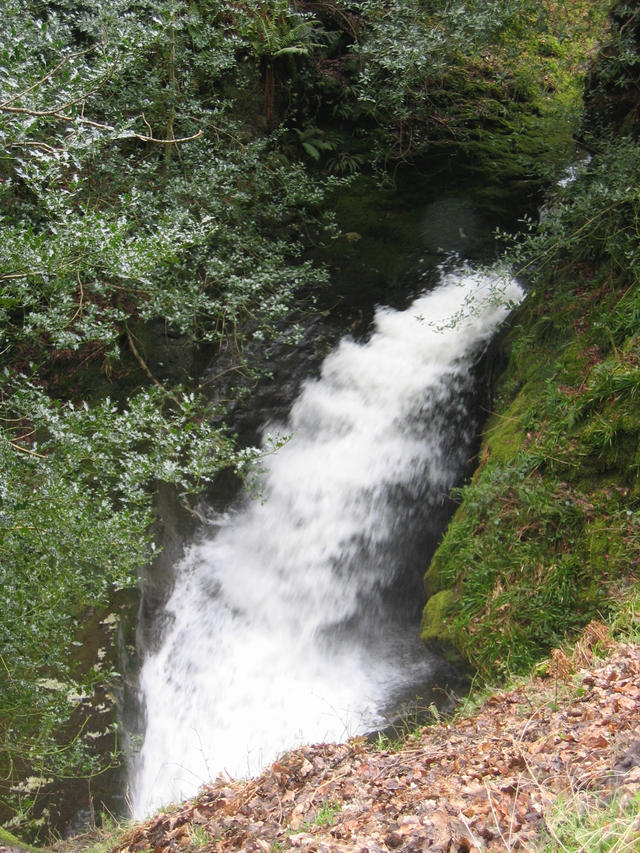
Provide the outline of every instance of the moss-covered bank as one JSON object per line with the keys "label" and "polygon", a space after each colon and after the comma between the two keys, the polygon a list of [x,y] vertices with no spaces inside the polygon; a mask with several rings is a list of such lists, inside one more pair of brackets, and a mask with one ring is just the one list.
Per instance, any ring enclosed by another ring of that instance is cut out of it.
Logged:
{"label": "moss-covered bank", "polygon": [[567,635],[598,615],[608,614],[626,589],[635,582],[640,550],[640,518],[636,511],[639,494],[640,374],[636,337],[624,339],[621,347],[607,340],[608,316],[625,296],[613,285],[567,274],[546,291],[532,294],[510,337],[512,349],[508,370],[500,385],[500,398],[486,428],[479,467],[471,484],[461,491],[462,502],[424,579],[429,597],[422,623],[422,639],[468,661],[486,677],[524,670]]}
{"label": "moss-covered bank", "polygon": [[[620,135],[627,126],[637,130],[637,116],[615,113],[615,124],[606,125],[599,110],[597,132],[587,139],[594,156],[572,183],[556,189],[538,226],[531,224],[529,235],[512,251],[512,259],[530,281],[529,297],[513,319],[505,342],[510,351],[507,369],[498,387],[495,406],[486,427],[474,481],[460,491],[461,504],[425,576],[428,599],[421,628],[424,641],[470,663],[486,679],[524,670],[595,616],[608,616],[636,587],[640,547],[640,239],[640,152],[636,133]],[[631,29],[614,16],[614,40],[602,54],[601,67],[609,68]],[[597,68],[591,78],[591,94],[601,78]]]}
{"label": "moss-covered bank", "polygon": [[506,340],[510,355],[485,432],[474,480],[460,492],[460,506],[424,578],[428,599],[422,622],[423,641],[469,663],[486,679],[524,670],[595,616],[608,616],[637,588],[640,553],[640,157],[636,89],[639,45],[636,11],[619,2],[611,14],[611,41],[601,53],[587,81],[585,140],[594,157],[578,169],[574,180],[556,188],[538,224],[530,223],[527,236],[511,249],[512,262],[530,281],[530,295],[513,319]]}

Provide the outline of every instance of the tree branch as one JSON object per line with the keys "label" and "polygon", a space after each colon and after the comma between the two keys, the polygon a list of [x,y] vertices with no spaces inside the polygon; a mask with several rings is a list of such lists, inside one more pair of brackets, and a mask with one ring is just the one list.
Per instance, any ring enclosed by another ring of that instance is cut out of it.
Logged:
{"label": "tree branch", "polygon": [[144,359],[138,350],[136,346],[128,326],[125,323],[125,329],[128,342],[132,352],[145,374],[150,380],[154,384],[158,387],[182,410],[182,406],[179,400],[170,392],[166,389],[160,381],[155,378]]}
{"label": "tree branch", "polygon": [[203,131],[201,128],[198,132],[190,136],[185,137],[161,139],[162,138],[156,138],[152,136],[146,136],[136,133],[130,135],[142,141],[162,144],[164,145],[169,143],[174,144],[181,143],[194,140],[201,137],[203,135]]}
{"label": "tree branch", "polygon": [[42,459],[48,458],[46,456],[28,448],[20,446],[14,442],[9,440],[8,443],[15,449],[24,453],[35,456]]}
{"label": "tree branch", "polygon": [[[114,131],[116,127],[94,121],[82,116],[73,116],[60,112],[58,108],[47,110],[34,110],[29,108],[5,106],[0,104],[0,111],[46,118],[56,118],[61,121],[73,123],[77,122],[108,131]],[[200,138],[204,134],[202,129],[192,135],[184,137],[158,138],[154,137],[149,124],[143,116],[144,121],[149,130],[149,135],[133,132],[123,135],[123,138],[135,138],[145,142],[157,143],[162,145],[183,143]],[[80,101],[75,101],[65,106],[72,105]],[[37,145],[39,143],[21,143]]]}
{"label": "tree branch", "polygon": [[66,64],[77,57],[89,53],[91,49],[87,49],[69,55],[63,58],[57,65],[41,78],[30,86],[7,99],[0,104],[0,109],[4,109],[10,104],[37,88],[49,79]]}
{"label": "tree branch", "polygon": [[33,140],[23,140],[23,141],[11,143],[9,147],[12,148],[16,148],[31,147],[43,150],[49,154],[54,154],[62,149],[57,149],[51,146],[46,143]]}

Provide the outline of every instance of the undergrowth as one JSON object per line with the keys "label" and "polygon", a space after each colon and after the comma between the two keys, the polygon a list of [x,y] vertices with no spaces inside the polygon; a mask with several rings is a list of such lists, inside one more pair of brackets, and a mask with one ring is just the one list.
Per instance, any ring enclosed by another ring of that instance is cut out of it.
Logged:
{"label": "undergrowth", "polygon": [[545,816],[549,839],[542,842],[541,853],[554,853],[559,850],[570,853],[614,853],[637,850],[640,846],[640,795],[630,798],[615,797],[607,798],[585,791],[578,791],[566,799],[559,798],[553,810]]}
{"label": "undergrowth", "polygon": [[339,803],[335,802],[324,801],[321,805],[313,819],[308,826],[308,828],[328,826],[332,826],[335,822],[337,816],[341,810],[341,806]]}

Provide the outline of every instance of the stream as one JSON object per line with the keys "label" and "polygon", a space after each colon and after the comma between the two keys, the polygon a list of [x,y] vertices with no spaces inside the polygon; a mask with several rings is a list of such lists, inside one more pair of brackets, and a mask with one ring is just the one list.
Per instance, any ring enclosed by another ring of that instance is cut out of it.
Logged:
{"label": "stream", "polygon": [[[450,258],[437,267],[431,258],[420,262],[429,269],[430,290],[420,293],[420,274],[414,282],[415,298],[405,308],[377,307],[365,335],[342,337],[313,375],[303,381],[287,416],[263,423],[263,442],[271,435],[287,436],[284,446],[263,458],[259,498],[240,493],[226,507],[207,510],[207,521],[172,568],[172,592],[154,619],[156,641],[146,654],[138,683],[145,721],[141,747],[130,764],[129,791],[133,815],[139,818],[169,802],[193,795],[202,784],[222,773],[232,777],[254,775],[286,749],[307,742],[342,740],[387,725],[407,697],[420,695],[428,705],[436,687],[456,677],[442,660],[426,652],[418,640],[418,621],[424,601],[421,576],[451,512],[449,490],[467,474],[474,451],[483,401],[478,366],[496,328],[523,295],[517,283],[500,269]],[[464,233],[446,209],[441,218],[454,236]]]}

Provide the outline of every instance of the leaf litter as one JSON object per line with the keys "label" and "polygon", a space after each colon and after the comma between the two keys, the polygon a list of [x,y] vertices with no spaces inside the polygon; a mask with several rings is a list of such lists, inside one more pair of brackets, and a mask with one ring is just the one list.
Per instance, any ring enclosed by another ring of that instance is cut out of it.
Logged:
{"label": "leaf litter", "polygon": [[[196,799],[159,814],[125,833],[112,853],[189,853],[193,851],[239,851],[266,853],[289,849],[320,853],[372,853],[430,851],[437,853],[476,853],[480,851],[539,850],[542,838],[555,838],[550,816],[558,799],[586,792],[606,802],[613,797],[632,803],[640,791],[640,646],[613,642],[601,623],[590,623],[571,657],[556,649],[546,668],[546,677],[533,676],[516,688],[494,694],[476,712],[423,728],[397,750],[380,750],[360,737],[344,743],[307,746],[286,753],[254,780],[219,779],[203,788]],[[640,850],[640,818],[636,818],[637,845]],[[608,657],[595,657],[594,648]]]}

